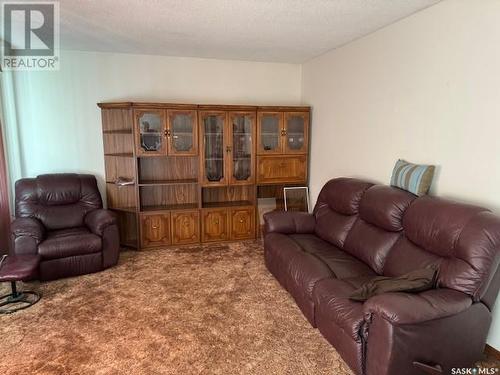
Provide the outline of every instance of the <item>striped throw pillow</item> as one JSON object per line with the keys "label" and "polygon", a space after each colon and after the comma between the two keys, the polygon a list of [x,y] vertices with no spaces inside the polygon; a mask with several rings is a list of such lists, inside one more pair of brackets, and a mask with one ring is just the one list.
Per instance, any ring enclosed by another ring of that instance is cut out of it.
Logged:
{"label": "striped throw pillow", "polygon": [[421,196],[427,194],[430,188],[433,179],[435,167],[432,165],[423,165],[413,164],[401,159],[399,159],[396,163],[392,173],[391,181],[391,185],[410,192],[418,196]]}

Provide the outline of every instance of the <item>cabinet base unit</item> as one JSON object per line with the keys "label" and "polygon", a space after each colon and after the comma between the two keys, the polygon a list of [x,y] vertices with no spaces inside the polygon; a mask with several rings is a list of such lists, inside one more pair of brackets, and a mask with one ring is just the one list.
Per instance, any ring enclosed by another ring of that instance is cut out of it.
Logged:
{"label": "cabinet base unit", "polygon": [[106,180],[107,204],[118,216],[121,245],[140,249],[253,239],[259,231],[260,214],[257,207],[258,190],[275,185],[308,185],[308,157],[310,125],[310,108],[301,106],[202,105],[194,104],[115,102],[115,103],[97,103],[101,110]]}

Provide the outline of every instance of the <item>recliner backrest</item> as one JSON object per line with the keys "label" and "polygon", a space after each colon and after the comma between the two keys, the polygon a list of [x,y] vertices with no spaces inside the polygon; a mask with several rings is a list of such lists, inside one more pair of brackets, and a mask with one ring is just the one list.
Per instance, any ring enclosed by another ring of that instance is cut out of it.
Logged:
{"label": "recliner backrest", "polygon": [[361,199],[359,209],[359,216],[350,230],[344,245],[344,250],[354,256],[361,260],[372,268],[378,275],[382,273],[386,258],[390,250],[402,235],[403,227],[403,218],[405,211],[416,198],[416,196],[403,190],[397,188],[381,185],[374,185],[365,191]]}
{"label": "recliner backrest", "polygon": [[486,209],[429,196],[419,197],[400,189],[382,185],[376,185],[356,179],[348,178],[337,178],[329,181],[322,189],[313,212],[316,219],[315,231],[317,236],[356,257],[371,267],[375,272],[388,276],[398,276],[432,264],[439,265],[438,285],[469,294],[476,301],[482,300],[490,309],[496,298],[500,284],[500,217],[494,215]]}
{"label": "recliner backrest", "polygon": [[433,197],[425,196],[415,200],[405,212],[403,220],[404,235],[391,249],[384,264],[383,273],[388,276],[396,276],[432,264],[438,264],[440,269],[438,280],[439,287],[444,287],[460,291],[469,294],[476,301],[480,300],[485,294],[498,267],[500,244],[500,219],[483,208]]}
{"label": "recliner backrest", "polygon": [[47,174],[32,178],[19,179],[15,185],[15,211],[16,217],[32,217],[38,219],[49,230],[84,226],[84,217],[88,212],[102,207],[102,202],[95,177],[87,174]]}
{"label": "recliner backrest", "polygon": [[313,213],[315,217],[316,221],[315,231],[317,236],[331,243],[339,248],[343,248],[347,235],[357,218],[360,200],[366,190],[374,184],[351,178],[337,178],[329,181],[324,185],[318,197]]}

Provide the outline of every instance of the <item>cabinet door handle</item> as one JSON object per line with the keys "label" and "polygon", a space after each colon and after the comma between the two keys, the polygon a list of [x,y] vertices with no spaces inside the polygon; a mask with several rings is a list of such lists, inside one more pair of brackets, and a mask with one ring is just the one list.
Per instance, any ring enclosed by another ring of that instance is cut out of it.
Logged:
{"label": "cabinet door handle", "polygon": [[226,146],[226,152],[229,153],[231,152],[231,146]]}
{"label": "cabinet door handle", "polygon": [[239,222],[242,223],[245,221],[242,219],[240,219]]}
{"label": "cabinet door handle", "polygon": [[214,222],[215,224],[219,224],[219,220],[215,220]]}
{"label": "cabinet door handle", "polygon": [[166,129],[164,132],[165,137],[170,137],[171,133],[170,129]]}
{"label": "cabinet door handle", "polygon": [[160,227],[158,226],[153,225],[152,228],[153,229],[157,229]]}

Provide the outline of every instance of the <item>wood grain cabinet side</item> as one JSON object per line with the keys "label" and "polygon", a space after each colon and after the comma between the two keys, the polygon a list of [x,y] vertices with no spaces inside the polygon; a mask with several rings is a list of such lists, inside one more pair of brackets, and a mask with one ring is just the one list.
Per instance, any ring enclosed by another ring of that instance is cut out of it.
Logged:
{"label": "wood grain cabinet side", "polygon": [[141,225],[141,247],[152,247],[169,245],[171,244],[170,225],[170,213],[163,213],[161,214],[142,214],[140,219]]}
{"label": "wood grain cabinet side", "polygon": [[172,235],[172,244],[177,245],[181,244],[185,244],[198,243],[200,240],[200,233],[199,226],[200,228],[199,211],[197,210],[193,210],[191,211],[175,211],[171,213]]}

